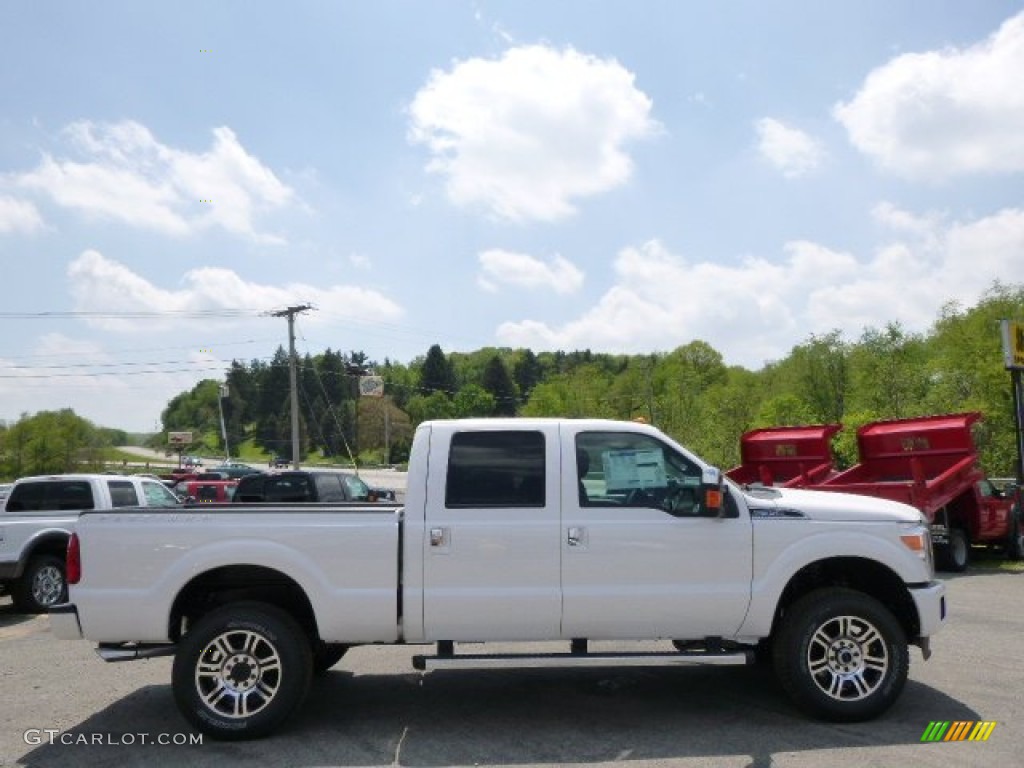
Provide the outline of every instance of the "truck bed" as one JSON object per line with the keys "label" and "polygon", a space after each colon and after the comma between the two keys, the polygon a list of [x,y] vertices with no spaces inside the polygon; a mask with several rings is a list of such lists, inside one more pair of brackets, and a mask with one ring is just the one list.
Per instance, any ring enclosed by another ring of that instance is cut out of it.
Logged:
{"label": "truck bed", "polygon": [[99,642],[167,642],[170,632],[168,610],[177,595],[198,579],[216,580],[218,586],[235,579],[243,589],[245,582],[287,574],[310,598],[319,631],[325,640],[351,642],[388,642],[398,637],[399,543],[400,507],[375,504],[232,504],[228,503],[159,510],[138,508],[82,514],[76,528],[87,561],[83,560],[83,577],[75,592],[85,635]]}

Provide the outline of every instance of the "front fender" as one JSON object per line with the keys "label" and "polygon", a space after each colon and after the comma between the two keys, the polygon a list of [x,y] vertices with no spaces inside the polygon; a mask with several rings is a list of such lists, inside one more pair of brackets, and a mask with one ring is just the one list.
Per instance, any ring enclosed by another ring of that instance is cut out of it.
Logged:
{"label": "front fender", "polygon": [[[808,521],[770,520],[754,522],[754,566],[751,607],[738,634],[764,637],[770,633],[773,619],[784,590],[797,573],[812,564],[838,558],[856,558],[875,562],[890,570],[905,584],[922,584],[932,579],[928,565],[899,541],[900,528],[880,523],[875,531],[861,526]],[[798,526],[804,530],[797,531],[788,526]]]}

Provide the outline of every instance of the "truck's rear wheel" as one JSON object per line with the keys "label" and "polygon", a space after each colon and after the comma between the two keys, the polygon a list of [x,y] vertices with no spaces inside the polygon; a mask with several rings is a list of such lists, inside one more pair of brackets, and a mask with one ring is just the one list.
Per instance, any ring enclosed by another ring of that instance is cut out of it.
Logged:
{"label": "truck's rear wheel", "polygon": [[1006,546],[1006,554],[1009,559],[1017,561],[1024,559],[1024,533],[1022,533],[1019,515],[1014,509],[1012,512],[1012,520]]}
{"label": "truck's rear wheel", "polygon": [[67,587],[64,570],[65,566],[61,559],[53,555],[37,555],[30,560],[23,574],[12,590],[12,600],[18,609],[27,613],[44,613],[52,606],[67,601]]}
{"label": "truck's rear wheel", "polygon": [[305,633],[293,618],[275,606],[256,602],[246,602],[224,606],[204,616],[182,640],[174,660],[172,677],[175,700],[181,712],[192,725],[215,738],[230,740],[257,738],[268,734],[278,727],[298,708],[308,691],[312,668],[310,643]]}
{"label": "truck's rear wheel", "polygon": [[799,707],[816,717],[837,722],[854,722],[870,719],[885,711],[898,697],[907,679],[909,660],[906,637],[900,624],[886,608],[873,598],[853,590],[830,588],[815,591],[803,597],[788,609],[773,645],[775,668],[783,687]]}

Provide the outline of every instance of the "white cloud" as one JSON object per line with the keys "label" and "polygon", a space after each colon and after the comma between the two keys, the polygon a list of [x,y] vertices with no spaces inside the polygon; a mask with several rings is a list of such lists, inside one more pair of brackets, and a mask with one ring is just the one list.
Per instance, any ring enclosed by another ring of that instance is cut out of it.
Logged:
{"label": "white cloud", "polygon": [[32,203],[7,196],[0,196],[0,234],[6,234],[16,232],[32,232],[42,228],[43,224],[42,218],[38,211]]}
{"label": "white cloud", "polygon": [[120,427],[138,431],[154,430],[157,411],[153,404],[166,403],[177,394],[192,387],[200,378],[221,376],[226,363],[186,365],[175,363],[165,372],[160,364],[140,366],[138,357],[115,356],[95,341],[48,332],[34,341],[32,357],[15,360],[0,360],[0,400],[2,407],[0,418],[13,422],[23,413],[71,408],[79,415],[100,426]]}
{"label": "white cloud", "polygon": [[[896,319],[912,330],[925,330],[935,319],[940,305],[951,298],[967,305],[975,303],[997,276],[1015,274],[1024,248],[1024,209],[1008,209],[976,221],[950,224],[933,215],[917,216],[890,206],[880,223],[892,222],[894,236],[865,258],[837,251],[803,240],[787,243],[777,261],[750,256],[737,265],[692,261],[670,252],[658,240],[620,251],[615,262],[616,284],[583,316],[559,326],[533,320],[503,323],[496,332],[499,343],[542,349],[594,348],[611,351],[632,352],[672,349],[693,339],[704,339],[721,351],[728,361],[758,369],[766,360],[779,359],[810,334],[839,329],[854,339],[866,328]],[[930,222],[930,227],[909,228],[907,222]]]}
{"label": "white cloud", "polygon": [[[395,320],[403,315],[402,307],[377,291],[354,286],[332,286],[323,288],[301,283],[271,285],[248,282],[231,270],[209,267],[190,270],[181,278],[185,286],[177,291],[159,288],[121,263],[107,258],[95,250],[87,250],[70,264],[67,272],[76,311],[98,313],[156,312],[189,315],[204,311],[231,310],[249,311],[251,317],[259,312],[304,303],[330,310],[330,316],[335,318],[340,314],[353,318],[369,316],[379,320]],[[146,332],[184,322],[208,324],[208,319],[183,320],[170,314],[165,318],[158,318],[144,322],[122,318],[96,317],[88,319],[92,325],[109,330]],[[304,316],[310,325],[325,322],[328,314],[313,312]]]}
{"label": "white cloud", "polygon": [[794,178],[806,175],[818,169],[824,160],[825,153],[820,143],[807,134],[772,118],[761,118],[754,123],[758,136],[758,150],[764,159],[779,170],[788,178]]}
{"label": "white cloud", "polygon": [[650,116],[651,100],[634,85],[634,75],[615,60],[604,60],[569,49],[560,51],[541,45],[509,48],[499,60],[471,59],[455,63],[449,72],[435,70],[410,104],[410,140],[427,145],[432,157],[427,170],[445,175],[448,197],[458,206],[481,206],[494,215],[516,221],[531,220],[552,221],[575,213],[575,200],[605,192],[628,181],[633,163],[624,148],[629,141],[650,136],[658,127]]}
{"label": "white cloud", "polygon": [[362,270],[368,270],[372,268],[372,261],[368,255],[361,253],[351,253],[348,258],[350,263],[354,268]]}
{"label": "white cloud", "polygon": [[527,289],[538,288],[549,289],[559,294],[574,294],[582,285],[585,275],[574,264],[558,254],[548,263],[527,254],[518,253],[497,249],[490,249],[479,254],[481,273],[477,281],[485,290],[496,291],[499,284],[505,284]]}
{"label": "white cloud", "polygon": [[1020,86],[1024,65],[1024,12],[1005,21],[994,35],[977,44],[963,49],[953,48],[898,56],[870,73],[853,99],[835,106],[833,114],[846,129],[851,143],[885,169],[906,177],[936,179],[976,172],[1011,173],[1024,171],[1024,90]]}
{"label": "white cloud", "polygon": [[206,153],[193,153],[169,147],[159,142],[146,127],[132,121],[109,124],[84,121],[69,124],[64,133],[73,149],[84,161],[44,157],[37,169],[13,176],[15,183],[25,189],[42,192],[62,207],[175,236],[185,236],[214,226],[262,242],[282,242],[280,237],[257,231],[256,220],[260,212],[284,207],[294,200],[293,191],[243,148],[230,128],[220,127],[213,130],[213,146]]}

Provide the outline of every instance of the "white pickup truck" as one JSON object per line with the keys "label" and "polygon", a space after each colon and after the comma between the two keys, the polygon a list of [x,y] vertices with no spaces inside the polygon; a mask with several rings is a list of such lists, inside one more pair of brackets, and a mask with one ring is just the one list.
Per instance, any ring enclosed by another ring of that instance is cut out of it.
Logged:
{"label": "white pickup truck", "polygon": [[82,511],[123,507],[150,506],[164,507],[179,506],[181,502],[157,480],[142,477],[96,474],[66,474],[21,478],[14,484],[0,511],[0,586],[10,591],[15,607],[24,612],[39,613],[68,598],[64,571],[67,543],[72,529]]}
{"label": "white pickup truck", "polygon": [[[413,657],[416,668],[747,664],[764,655],[773,662],[784,687],[799,706],[814,716],[846,722],[875,717],[890,706],[905,686],[911,643],[929,655],[929,638],[946,621],[945,586],[934,580],[929,527],[915,508],[860,496],[737,486],[650,425],[597,420],[486,419],[425,422],[415,432],[404,508],[375,505],[206,505],[197,509],[92,511],[82,516],[67,551],[71,601],[49,611],[54,632],[61,638],[89,638],[106,661],[174,655],[172,679],[176,703],[188,722],[213,737],[242,740],[270,733],[300,706],[314,672],[333,666],[349,646],[364,644],[436,644],[436,652]],[[484,641],[565,641],[560,653],[462,653],[457,644]],[[666,640],[664,644],[613,653],[595,652],[588,641]]]}

